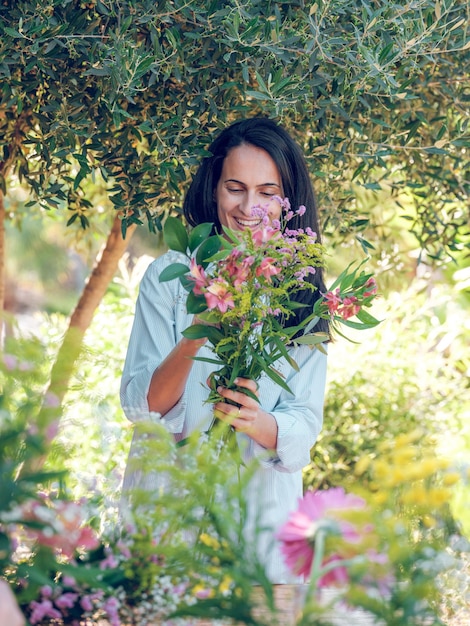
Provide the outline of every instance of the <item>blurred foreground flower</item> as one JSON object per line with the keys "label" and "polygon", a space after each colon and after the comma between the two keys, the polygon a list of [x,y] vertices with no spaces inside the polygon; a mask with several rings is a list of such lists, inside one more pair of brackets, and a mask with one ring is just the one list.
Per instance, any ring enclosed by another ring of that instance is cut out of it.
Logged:
{"label": "blurred foreground flower", "polygon": [[[291,514],[288,520],[282,527],[277,536],[282,543],[282,550],[286,563],[295,574],[314,577],[318,587],[348,583],[348,576],[344,559],[360,555],[364,550],[364,540],[372,529],[371,524],[364,524],[364,513],[368,507],[365,500],[358,496],[346,493],[342,488],[333,488],[325,491],[308,492],[300,502],[297,510]],[[327,538],[334,538],[330,543]],[[315,572],[311,571],[315,564]]]}
{"label": "blurred foreground flower", "polygon": [[[50,499],[45,497],[40,500],[31,500],[24,503],[21,508],[21,519],[26,525],[28,536],[43,546],[47,546],[71,559],[79,549],[93,550],[99,546],[99,540],[93,529],[85,524],[85,511],[82,505],[77,502]],[[35,527],[35,523],[39,524],[39,527]]]}

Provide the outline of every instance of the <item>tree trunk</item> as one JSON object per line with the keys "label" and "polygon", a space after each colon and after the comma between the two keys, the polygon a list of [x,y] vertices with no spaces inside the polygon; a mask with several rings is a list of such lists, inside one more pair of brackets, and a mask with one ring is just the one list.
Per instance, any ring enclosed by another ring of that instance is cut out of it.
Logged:
{"label": "tree trunk", "polygon": [[[104,247],[98,256],[97,260],[73,313],[70,318],[69,325],[64,337],[51,372],[49,387],[38,419],[38,426],[43,430],[60,419],[62,411],[61,406],[72,376],[76,362],[80,354],[85,333],[91,322],[94,314],[102,299],[117,269],[119,261],[126,249],[130,239],[135,230],[135,225],[128,227],[125,240],[121,233],[121,220],[116,216],[110,233]],[[52,426],[51,433],[56,430]]]}

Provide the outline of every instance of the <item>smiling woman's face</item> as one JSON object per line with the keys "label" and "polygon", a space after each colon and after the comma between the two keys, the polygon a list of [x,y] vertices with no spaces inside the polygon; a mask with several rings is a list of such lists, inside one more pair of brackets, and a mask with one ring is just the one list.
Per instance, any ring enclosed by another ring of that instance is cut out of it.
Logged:
{"label": "smiling woman's face", "polygon": [[220,178],[217,185],[215,196],[219,221],[222,225],[234,230],[242,230],[249,228],[255,231],[261,226],[261,218],[253,217],[251,213],[254,206],[268,206],[268,214],[271,220],[280,218],[281,208],[280,203],[270,198],[275,195],[283,197],[281,177],[275,162],[266,151],[250,144],[243,144],[230,150],[224,161]]}

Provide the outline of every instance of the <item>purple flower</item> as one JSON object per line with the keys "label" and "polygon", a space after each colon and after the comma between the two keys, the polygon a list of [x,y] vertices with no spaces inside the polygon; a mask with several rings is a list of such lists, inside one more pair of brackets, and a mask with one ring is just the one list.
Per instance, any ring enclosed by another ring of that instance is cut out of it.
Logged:
{"label": "purple flower", "polygon": [[64,586],[74,588],[76,584],[76,580],[72,576],[66,575],[65,574],[62,581]]}
{"label": "purple flower", "polygon": [[55,601],[56,606],[61,609],[68,608],[73,608],[78,598],[79,597],[77,593],[67,592],[58,597]]}
{"label": "purple flower", "polygon": [[40,622],[47,617],[54,619],[60,619],[62,616],[58,610],[54,608],[52,603],[49,599],[45,599],[40,602],[32,601],[29,606],[32,610],[29,620],[31,624],[36,624]]}
{"label": "purple flower", "polygon": [[80,599],[80,605],[83,610],[91,612],[93,609],[93,604],[91,596],[88,595],[84,596]]}
{"label": "purple flower", "polygon": [[16,356],[6,353],[3,356],[3,361],[6,368],[11,371],[11,370],[16,369],[18,365],[18,361],[16,357]]}

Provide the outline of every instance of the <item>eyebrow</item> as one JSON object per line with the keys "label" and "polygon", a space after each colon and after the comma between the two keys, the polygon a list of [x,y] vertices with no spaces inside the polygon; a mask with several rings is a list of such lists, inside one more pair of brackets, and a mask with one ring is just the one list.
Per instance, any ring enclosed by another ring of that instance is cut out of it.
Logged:
{"label": "eyebrow", "polygon": [[[280,188],[280,185],[274,182],[266,182],[256,186],[259,187],[268,187],[272,186],[275,187]],[[243,182],[236,179],[225,179],[223,183],[227,183],[231,182],[243,185],[245,184]]]}

